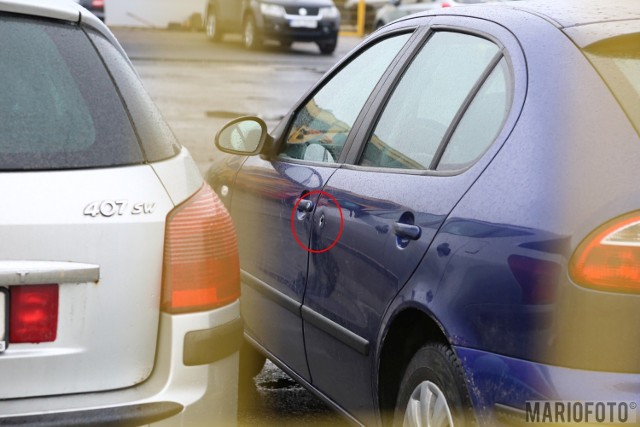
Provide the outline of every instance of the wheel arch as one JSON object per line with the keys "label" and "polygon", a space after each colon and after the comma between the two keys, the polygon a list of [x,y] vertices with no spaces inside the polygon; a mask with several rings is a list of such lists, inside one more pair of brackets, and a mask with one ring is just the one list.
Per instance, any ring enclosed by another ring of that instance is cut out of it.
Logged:
{"label": "wheel arch", "polygon": [[444,344],[451,347],[450,341],[443,327],[428,310],[418,304],[414,303],[396,309],[392,316],[387,320],[385,331],[382,337],[378,351],[377,378],[377,399],[383,425],[390,425],[402,379],[407,366],[416,352],[428,342],[435,342]]}

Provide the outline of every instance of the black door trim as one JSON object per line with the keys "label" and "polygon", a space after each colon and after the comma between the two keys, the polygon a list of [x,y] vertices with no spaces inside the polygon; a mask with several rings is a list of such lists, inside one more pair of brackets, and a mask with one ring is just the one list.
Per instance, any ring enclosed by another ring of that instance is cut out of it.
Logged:
{"label": "black door trim", "polygon": [[344,327],[336,323],[322,315],[303,305],[302,310],[302,318],[314,326],[318,328],[365,356],[369,355],[370,342]]}
{"label": "black door trim", "polygon": [[243,270],[241,270],[241,282],[264,295],[264,296],[281,306],[295,315],[300,316],[300,311],[301,303],[279,291],[273,288],[266,283]]}
{"label": "black door trim", "polygon": [[320,329],[366,357],[369,353],[370,344],[369,341],[311,309],[302,305],[292,298],[273,288],[266,283],[250,274],[245,271],[241,271],[241,281],[245,284],[292,313],[301,317],[312,325]]}

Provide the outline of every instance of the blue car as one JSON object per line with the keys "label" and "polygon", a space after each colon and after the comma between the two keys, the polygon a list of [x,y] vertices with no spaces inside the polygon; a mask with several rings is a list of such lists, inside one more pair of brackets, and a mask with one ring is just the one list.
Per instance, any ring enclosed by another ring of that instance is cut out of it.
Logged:
{"label": "blue car", "polygon": [[372,34],[313,86],[270,134],[259,117],[238,118],[223,127],[216,137],[217,146],[227,154],[218,158],[206,177],[229,209],[238,231],[242,277],[242,311],[245,322],[245,361],[256,350],[351,420],[364,425],[502,425],[553,422],[629,422],[635,418],[640,386],[640,9],[636,0],[620,0],[612,8],[594,0],[555,0],[464,6],[426,12],[399,20]]}

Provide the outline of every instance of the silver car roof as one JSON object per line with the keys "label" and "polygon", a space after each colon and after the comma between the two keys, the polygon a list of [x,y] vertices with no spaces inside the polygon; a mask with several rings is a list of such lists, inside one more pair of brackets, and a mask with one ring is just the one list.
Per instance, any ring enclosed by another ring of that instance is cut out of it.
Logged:
{"label": "silver car roof", "polygon": [[63,20],[74,22],[79,22],[81,18],[82,9],[78,4],[68,0],[53,1],[51,0],[0,0],[0,11],[5,12],[17,13],[27,15]]}
{"label": "silver car roof", "polygon": [[87,10],[72,0],[0,0],[0,13],[5,12],[60,20],[84,24],[89,26],[103,34],[108,40],[126,56],[122,48],[106,25],[92,13]]}

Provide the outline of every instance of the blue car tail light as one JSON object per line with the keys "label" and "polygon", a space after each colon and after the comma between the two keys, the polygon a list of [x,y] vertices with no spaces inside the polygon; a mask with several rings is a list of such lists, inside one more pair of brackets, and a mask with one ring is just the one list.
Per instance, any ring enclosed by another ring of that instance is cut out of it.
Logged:
{"label": "blue car tail light", "polygon": [[607,291],[633,293],[640,293],[640,212],[635,212],[617,218],[604,224],[589,235],[578,247],[573,255],[569,265],[569,271],[572,279],[579,285],[590,288]]}

